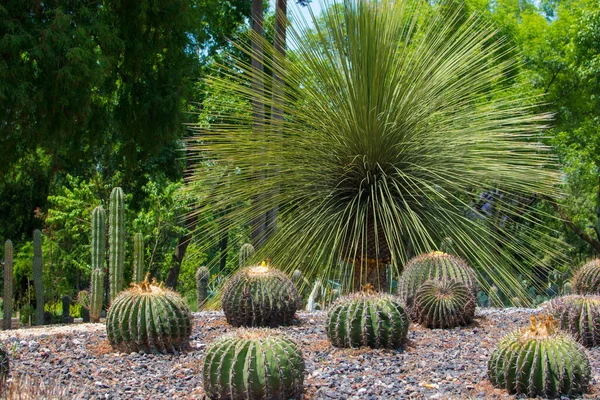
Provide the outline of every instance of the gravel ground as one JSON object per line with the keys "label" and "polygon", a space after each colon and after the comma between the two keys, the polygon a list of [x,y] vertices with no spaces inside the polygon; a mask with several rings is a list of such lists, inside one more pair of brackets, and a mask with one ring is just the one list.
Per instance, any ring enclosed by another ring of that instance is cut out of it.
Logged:
{"label": "gravel ground", "polygon": [[[298,324],[282,329],[301,346],[306,362],[305,399],[509,399],[513,397],[491,386],[486,377],[486,363],[498,340],[511,330],[528,324],[529,316],[540,310],[510,308],[506,309],[478,309],[474,323],[464,328],[448,330],[428,330],[412,323],[405,348],[399,351],[362,349],[335,349],[328,343],[324,330],[325,313],[300,313]],[[178,355],[128,354],[114,353],[107,341],[103,324],[86,324],[0,332],[0,339],[9,350],[11,357],[11,375],[22,374],[39,378],[48,385],[70,385],[71,394],[79,393],[85,399],[175,399],[202,398],[201,365],[206,345],[217,336],[234,329],[228,326],[221,312],[194,313],[195,322],[189,351]],[[600,399],[600,349],[589,349],[588,353],[593,369],[592,388],[586,399]]]}

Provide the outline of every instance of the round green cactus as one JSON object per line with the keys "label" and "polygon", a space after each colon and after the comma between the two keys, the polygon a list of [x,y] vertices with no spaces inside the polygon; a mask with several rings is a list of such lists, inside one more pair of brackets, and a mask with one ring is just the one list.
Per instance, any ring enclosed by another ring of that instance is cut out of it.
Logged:
{"label": "round green cactus", "polygon": [[586,294],[600,294],[600,259],[594,259],[583,265],[576,273],[573,278],[573,290],[575,294],[585,295]]}
{"label": "round green cactus", "polygon": [[570,332],[579,343],[586,347],[593,347],[600,346],[600,296],[589,296],[571,295],[557,298],[551,301],[549,305],[549,311],[559,322],[561,329]]}
{"label": "round green cactus", "polygon": [[407,336],[408,328],[410,323],[408,315],[401,303],[394,296],[369,292],[360,292],[338,299],[331,307],[327,315],[326,330],[329,339],[335,347],[356,347],[367,346],[373,348],[384,348],[395,349],[400,347]]}
{"label": "round green cactus", "polygon": [[451,280],[440,280],[434,279],[425,282],[416,293],[415,298],[415,312],[417,316],[417,322],[429,328],[439,328],[444,329],[467,325],[472,321],[475,311],[475,298],[467,286],[462,282]]}
{"label": "round green cactus", "polygon": [[575,396],[586,392],[589,382],[591,373],[589,361],[582,347],[571,336],[556,329],[556,321],[550,315],[544,319],[532,317],[532,322],[530,328],[514,331],[502,339],[492,354],[488,364],[488,375],[491,382],[494,386],[506,389],[512,394],[524,394],[530,397],[540,396],[550,398],[556,398],[562,395]]}
{"label": "round green cactus", "polygon": [[181,296],[175,292],[154,283],[149,283],[146,276],[146,280],[120,293],[113,301],[108,311],[106,322],[107,336],[113,348],[118,351],[125,352],[152,352],[173,353],[183,348],[187,347],[192,326],[190,310]]}
{"label": "round green cactus", "polygon": [[416,318],[416,313],[414,309],[414,298],[417,292],[423,283],[431,279],[450,279],[464,283],[475,297],[477,293],[477,282],[475,271],[463,260],[456,256],[441,252],[436,251],[431,253],[419,255],[408,262],[398,283],[398,295],[404,303],[412,318]]}
{"label": "round green cactus", "polygon": [[222,307],[228,323],[234,326],[262,327],[285,325],[291,323],[300,303],[300,299],[296,287],[288,276],[276,269],[267,266],[263,265],[244,268],[233,275],[224,288],[222,298]]}
{"label": "round green cactus", "polygon": [[241,329],[231,334],[223,336],[208,346],[203,365],[203,377],[205,394],[211,399],[227,399],[280,400],[302,397],[304,364],[302,354],[294,342],[286,337],[264,329]]}

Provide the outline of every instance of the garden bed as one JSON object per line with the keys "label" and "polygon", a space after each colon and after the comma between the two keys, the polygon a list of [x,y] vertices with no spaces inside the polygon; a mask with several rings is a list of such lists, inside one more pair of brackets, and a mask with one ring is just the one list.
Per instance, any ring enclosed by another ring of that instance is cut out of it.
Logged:
{"label": "garden bed", "polygon": [[[374,399],[383,398],[406,399],[494,399],[513,398],[503,391],[494,389],[487,380],[487,360],[499,339],[514,328],[527,325],[530,316],[539,310],[509,308],[505,309],[478,309],[474,323],[464,328],[448,330],[430,330],[411,323],[407,345],[400,351],[360,349],[337,349],[330,346],[324,331],[325,312],[299,313],[297,325],[282,329],[299,344],[304,354],[306,364],[305,379],[305,399]],[[104,324],[86,324],[7,331],[0,332],[0,339],[8,349],[11,359],[11,375],[24,374],[36,376],[51,385],[71,385],[71,394],[83,392],[86,399],[170,399],[203,398],[201,374],[205,346],[221,334],[232,330],[221,312],[194,313],[195,320],[190,350],[180,355],[126,354],[113,352],[107,341]],[[587,349],[592,368],[591,391],[584,398],[600,398],[600,391],[597,386],[600,381],[600,349]]]}

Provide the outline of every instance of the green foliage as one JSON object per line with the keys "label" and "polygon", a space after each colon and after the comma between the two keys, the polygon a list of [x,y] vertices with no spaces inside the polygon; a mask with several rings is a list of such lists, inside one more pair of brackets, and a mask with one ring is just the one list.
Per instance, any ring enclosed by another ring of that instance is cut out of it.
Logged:
{"label": "green foliage", "polygon": [[300,305],[300,300],[297,289],[289,277],[280,271],[271,267],[262,265],[243,268],[231,277],[223,289],[222,302],[223,310],[228,323],[235,326],[261,327],[287,325],[291,323],[296,311]]}
{"label": "green foliage", "polygon": [[113,301],[108,311],[106,320],[107,336],[111,345],[116,351],[125,352],[151,352],[174,353],[187,347],[192,328],[192,323],[190,310],[181,296],[175,292],[165,289],[162,285],[150,284],[147,280],[135,286],[120,293]]}
{"label": "green foliage", "polygon": [[286,400],[292,398],[301,398],[303,394],[304,362],[301,351],[293,341],[284,336],[277,335],[269,330],[243,329],[217,339],[206,348],[203,370],[204,389],[208,398],[226,400],[248,399],[261,400]]}
{"label": "green foliage", "polygon": [[444,329],[467,325],[472,321],[475,313],[475,299],[471,289],[461,282],[452,280],[442,280],[434,279],[425,282],[421,285],[415,296],[414,301],[415,312],[417,316],[417,322],[429,328],[439,328]]}
{"label": "green foliage", "polygon": [[120,187],[116,187],[111,191],[109,211],[109,264],[110,300],[112,301],[123,288],[124,263],[125,253],[125,198],[123,191]]}
{"label": "green foliage", "polygon": [[532,317],[532,327],[513,332],[502,339],[492,354],[488,363],[488,377],[494,386],[506,389],[510,394],[524,394],[530,397],[538,397],[556,398],[562,395],[575,396],[585,393],[588,386],[591,374],[590,364],[583,348],[568,334],[555,330],[555,321],[541,319],[536,323],[535,317]]}
{"label": "green foliage", "polygon": [[144,249],[144,245],[143,236],[140,231],[134,235],[134,254],[133,271],[134,269],[133,278],[133,282],[137,283],[141,282],[144,278],[145,274],[144,259],[145,254]]}
{"label": "green foliage", "polygon": [[573,278],[573,289],[576,294],[584,295],[585,294],[596,294],[600,293],[600,259],[595,259],[588,262],[577,271]]}
{"label": "green foliage", "polygon": [[572,334],[575,339],[581,344],[586,347],[595,347],[600,346],[600,296],[587,296],[573,295],[571,296],[562,296],[551,301],[548,307],[548,311],[556,318],[559,323],[561,329]]}
{"label": "green foliage", "polygon": [[474,270],[462,259],[453,255],[439,252],[426,253],[413,258],[407,263],[398,283],[398,295],[404,303],[413,319],[417,317],[416,311],[414,305],[415,297],[422,284],[429,280],[453,280],[464,283],[475,297],[477,293],[477,281]]}
{"label": "green foliage", "polygon": [[44,297],[43,272],[43,263],[42,240],[42,235],[40,230],[34,230],[33,247],[34,251],[33,258],[33,262],[32,275],[34,284],[36,301],[36,325],[44,325]]}
{"label": "green foliage", "polygon": [[196,272],[196,289],[197,293],[196,300],[197,309],[201,310],[206,303],[208,296],[208,285],[210,277],[210,270],[202,265]]}
{"label": "green foliage", "polygon": [[327,315],[326,329],[328,337],[332,344],[337,347],[355,347],[368,346],[372,348],[385,348],[396,349],[400,347],[406,338],[410,321],[407,313],[402,305],[392,296],[379,294],[357,293],[339,299],[332,305]]}
{"label": "green foliage", "polygon": [[11,329],[11,320],[13,309],[13,246],[11,241],[7,240],[5,243],[4,257],[3,280],[3,329],[6,330]]}

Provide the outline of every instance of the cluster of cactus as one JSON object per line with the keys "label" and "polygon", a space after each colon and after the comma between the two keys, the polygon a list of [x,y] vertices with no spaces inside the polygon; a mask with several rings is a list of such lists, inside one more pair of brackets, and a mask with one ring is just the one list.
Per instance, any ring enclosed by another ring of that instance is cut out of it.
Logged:
{"label": "cluster of cactus", "polygon": [[439,328],[443,329],[466,325],[470,323],[474,316],[476,303],[475,298],[469,288],[463,282],[443,279],[441,280],[434,279],[427,281],[421,285],[414,298],[414,306],[417,322],[429,328]]}
{"label": "cluster of cactus", "polygon": [[474,270],[464,261],[460,258],[456,256],[441,252],[437,251],[431,253],[423,254],[413,258],[408,262],[398,283],[398,294],[404,303],[407,309],[412,318],[416,318],[416,311],[414,308],[414,301],[416,293],[424,282],[434,279],[441,280],[452,280],[464,283],[472,294],[476,297],[477,291],[477,280]]}
{"label": "cluster of cactus", "polygon": [[400,347],[406,338],[410,321],[407,312],[398,300],[393,296],[366,291],[357,293],[338,299],[332,306],[327,314],[326,330],[328,337],[333,345],[337,347],[355,347],[368,346],[372,348],[384,348],[395,349]]}
{"label": "cluster of cactus", "polygon": [[300,300],[297,289],[289,277],[280,271],[264,264],[243,268],[232,276],[224,288],[222,298],[222,307],[228,323],[234,326],[260,327],[286,325],[291,322],[300,304]]}
{"label": "cluster of cactus", "polygon": [[583,295],[588,294],[600,294],[600,259],[594,259],[582,266],[576,273],[573,278],[573,290],[575,294]]}
{"label": "cluster of cactus", "polygon": [[578,342],[586,347],[593,347],[600,346],[600,296],[591,296],[571,295],[557,298],[550,302],[548,308],[550,313],[558,320],[561,329],[571,333]]}
{"label": "cluster of cactus", "polygon": [[242,268],[248,266],[251,259],[254,255],[255,253],[255,249],[251,244],[247,243],[246,243],[241,246],[239,253],[239,267]]}
{"label": "cluster of cactus", "polygon": [[218,339],[207,347],[203,368],[203,377],[205,394],[211,399],[221,399],[286,400],[292,398],[301,398],[303,393],[304,363],[301,352],[293,341],[285,337],[263,329],[242,329]]}
{"label": "cluster of cactus", "polygon": [[110,286],[109,291],[111,300],[113,300],[123,288],[124,263],[125,251],[125,239],[124,198],[123,190],[119,187],[115,187],[112,191],[110,196],[109,217],[109,278]]}
{"label": "cluster of cactus", "polygon": [[4,278],[3,297],[3,329],[7,330],[11,329],[11,325],[13,294],[13,246],[11,241],[7,240],[5,243],[3,280]]}
{"label": "cluster of cactus", "polygon": [[144,241],[142,233],[139,232],[134,235],[134,257],[133,280],[134,283],[139,283],[144,280],[145,273],[144,258]]}
{"label": "cluster of cactus", "polygon": [[103,305],[104,289],[104,279],[105,275],[104,270],[106,242],[105,235],[105,213],[102,207],[98,206],[92,211],[92,227],[91,231],[92,235],[91,246],[92,250],[91,252],[92,258],[91,262],[92,266],[92,270],[90,287],[91,297],[89,306],[90,314],[90,318],[92,322],[98,322],[100,318]]}
{"label": "cluster of cactus", "polygon": [[35,311],[36,319],[36,325],[44,325],[44,298],[43,275],[42,235],[40,230],[34,230],[33,249],[34,254],[33,259],[32,274],[36,300],[36,307]]}
{"label": "cluster of cactus", "polygon": [[162,284],[150,283],[147,275],[145,280],[120,293],[113,301],[108,311],[106,321],[107,336],[110,343],[115,350],[123,352],[149,352],[174,353],[188,346],[192,328],[191,313],[183,298],[177,293],[165,288]]}
{"label": "cluster of cactus", "polygon": [[514,331],[501,340],[488,362],[488,376],[492,384],[497,387],[506,389],[510,394],[524,394],[531,398],[539,396],[553,398],[563,395],[572,396],[579,395],[586,392],[589,382],[591,373],[589,361],[582,347],[567,333],[563,333],[556,328],[556,321],[550,316],[537,319],[532,316],[531,325],[528,329]]}
{"label": "cluster of cactus", "polygon": [[210,271],[206,266],[202,266],[197,269],[196,274],[196,283],[197,305],[197,309],[199,310],[203,308],[207,300],[208,296],[208,285],[210,277]]}

